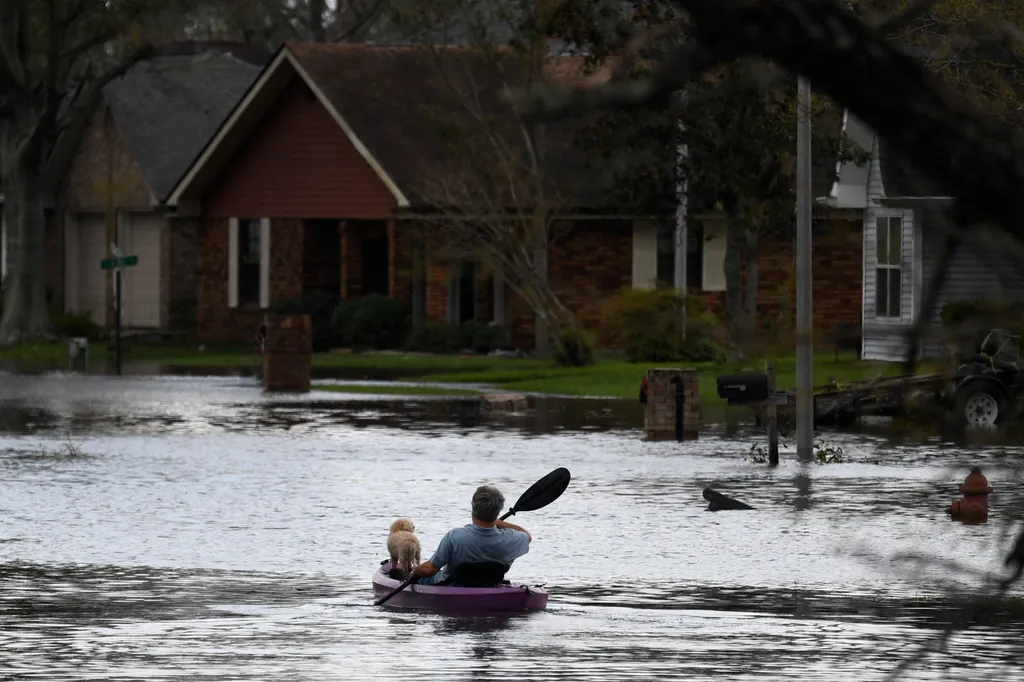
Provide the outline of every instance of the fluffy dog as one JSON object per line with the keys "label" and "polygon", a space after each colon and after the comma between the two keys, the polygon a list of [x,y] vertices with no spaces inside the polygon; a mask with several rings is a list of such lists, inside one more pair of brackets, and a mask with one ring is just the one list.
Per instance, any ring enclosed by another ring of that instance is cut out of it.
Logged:
{"label": "fluffy dog", "polygon": [[420,563],[421,548],[419,540],[414,533],[415,527],[412,521],[406,518],[399,518],[391,526],[387,542],[387,546],[393,571],[399,562],[406,575],[416,568]]}

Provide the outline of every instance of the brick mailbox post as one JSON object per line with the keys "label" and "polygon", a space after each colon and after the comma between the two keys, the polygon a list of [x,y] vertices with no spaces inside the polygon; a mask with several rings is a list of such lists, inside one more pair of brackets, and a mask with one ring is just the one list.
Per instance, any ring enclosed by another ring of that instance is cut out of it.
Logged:
{"label": "brick mailbox post", "polygon": [[[692,440],[698,438],[700,413],[699,404],[699,384],[697,371],[692,369],[659,368],[647,370],[645,377],[647,397],[644,414],[644,429],[647,440]],[[678,416],[680,423],[676,425]]]}
{"label": "brick mailbox post", "polygon": [[311,339],[311,323],[309,315],[303,314],[266,315],[267,328],[266,353],[264,357],[264,389],[268,391],[289,391],[308,392],[310,388],[312,352]]}

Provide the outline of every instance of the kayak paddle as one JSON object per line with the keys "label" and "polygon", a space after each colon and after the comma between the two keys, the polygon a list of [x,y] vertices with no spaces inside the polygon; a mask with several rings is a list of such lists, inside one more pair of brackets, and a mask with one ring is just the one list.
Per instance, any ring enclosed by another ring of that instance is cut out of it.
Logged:
{"label": "kayak paddle", "polygon": [[[557,499],[566,489],[571,479],[570,471],[563,467],[554,470],[531,486],[528,490],[524,492],[514,506],[498,520],[504,520],[518,512],[533,511],[545,507]],[[385,603],[412,583],[413,579],[409,578],[391,592],[375,602],[374,606],[379,606]]]}

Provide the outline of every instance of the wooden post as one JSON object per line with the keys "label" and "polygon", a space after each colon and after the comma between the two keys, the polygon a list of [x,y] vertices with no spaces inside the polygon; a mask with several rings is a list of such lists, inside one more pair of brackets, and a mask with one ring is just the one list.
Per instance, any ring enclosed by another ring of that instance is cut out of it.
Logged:
{"label": "wooden post", "polygon": [[770,401],[766,409],[767,419],[769,458],[769,466],[777,466],[779,462],[778,439],[777,406],[773,401],[775,392],[776,382],[774,366],[773,361],[769,360],[766,363],[766,370],[768,385],[769,397]]}

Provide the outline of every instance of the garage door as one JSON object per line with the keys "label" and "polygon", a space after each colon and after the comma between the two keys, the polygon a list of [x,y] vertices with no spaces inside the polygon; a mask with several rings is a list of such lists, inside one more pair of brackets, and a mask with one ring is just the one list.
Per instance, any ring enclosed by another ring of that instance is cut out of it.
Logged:
{"label": "garage door", "polygon": [[78,288],[73,299],[73,311],[77,313],[88,313],[95,324],[106,326],[107,283],[106,274],[100,267],[100,262],[107,257],[106,220],[104,214],[79,214],[76,229],[78,259],[76,263]]}
{"label": "garage door", "polygon": [[125,287],[124,295],[125,303],[125,312],[124,323],[128,328],[160,328],[160,278],[161,232],[164,222],[159,215],[137,213],[126,216],[125,223],[127,234],[121,249],[127,255],[134,255],[138,257],[138,265],[124,269]]}

